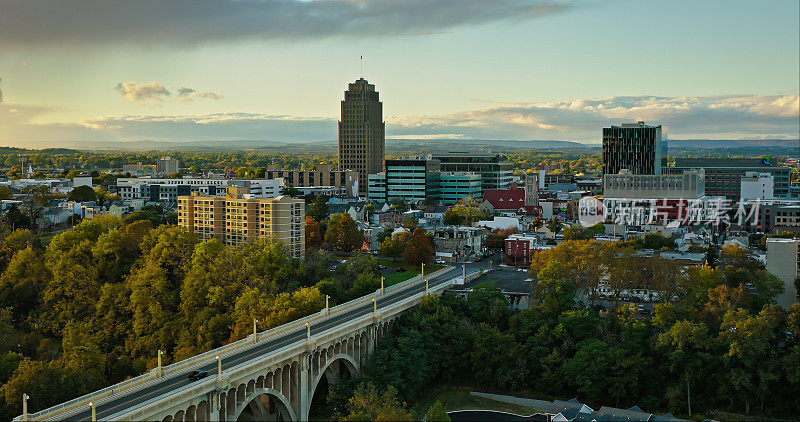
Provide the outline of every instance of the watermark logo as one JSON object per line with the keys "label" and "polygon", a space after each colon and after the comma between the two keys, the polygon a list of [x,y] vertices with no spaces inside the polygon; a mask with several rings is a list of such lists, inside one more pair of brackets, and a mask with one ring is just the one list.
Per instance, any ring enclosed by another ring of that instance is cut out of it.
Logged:
{"label": "watermark logo", "polygon": [[593,197],[582,197],[578,203],[578,219],[581,225],[585,227],[589,227],[604,221],[604,214],[603,201]]}

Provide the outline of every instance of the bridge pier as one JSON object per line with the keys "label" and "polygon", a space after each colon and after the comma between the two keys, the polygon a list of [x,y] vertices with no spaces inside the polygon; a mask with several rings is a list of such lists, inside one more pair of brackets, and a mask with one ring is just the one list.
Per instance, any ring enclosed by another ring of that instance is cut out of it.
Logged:
{"label": "bridge pier", "polygon": [[308,353],[304,353],[300,355],[300,381],[299,385],[300,389],[300,412],[298,413],[300,420],[305,421],[309,419],[310,404],[309,391],[311,387],[310,372],[311,359],[309,357]]}

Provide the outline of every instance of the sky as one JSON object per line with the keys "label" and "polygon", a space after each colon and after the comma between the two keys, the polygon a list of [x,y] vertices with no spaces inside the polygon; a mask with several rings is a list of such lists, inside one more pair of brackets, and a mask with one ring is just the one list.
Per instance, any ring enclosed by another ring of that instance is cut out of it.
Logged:
{"label": "sky", "polygon": [[794,139],[800,137],[800,8],[798,0],[668,0],[0,0],[0,146],[50,147],[149,140],[178,142],[189,141],[262,140],[284,142],[335,141],[343,90],[362,75],[377,87],[384,105],[387,138],[559,140],[600,143],[601,127],[640,120],[663,125],[672,139]]}

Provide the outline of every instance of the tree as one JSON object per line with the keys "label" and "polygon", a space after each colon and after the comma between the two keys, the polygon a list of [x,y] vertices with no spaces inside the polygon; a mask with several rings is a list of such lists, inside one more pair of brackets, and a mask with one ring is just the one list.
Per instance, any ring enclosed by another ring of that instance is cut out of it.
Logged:
{"label": "tree", "polygon": [[563,224],[557,217],[553,217],[548,224],[548,229],[554,234],[558,234],[562,229],[563,228]]}
{"label": "tree", "polygon": [[11,307],[15,320],[19,326],[26,320],[30,312],[36,308],[38,298],[47,282],[49,275],[40,256],[30,246],[18,252],[14,255],[5,271],[0,276],[0,307]]}
{"label": "tree", "polygon": [[12,230],[22,228],[33,228],[33,222],[29,216],[21,212],[16,204],[10,204],[2,218],[2,224],[9,228]]}
{"label": "tree", "polygon": [[756,273],[754,279],[752,280],[753,286],[765,303],[772,304],[775,302],[775,298],[784,292],[784,283],[779,278],[765,270],[761,270]]}
{"label": "tree", "polygon": [[348,253],[361,247],[364,241],[363,237],[355,222],[349,214],[345,213],[341,213],[332,215],[329,221],[325,236],[325,241],[332,250],[342,252]]}
{"label": "tree", "polygon": [[706,351],[710,348],[712,342],[708,332],[708,327],[701,323],[696,323],[686,320],[676,322],[667,332],[658,335],[658,345],[668,350],[668,356],[672,372],[681,375],[685,383],[687,398],[688,415],[692,415],[691,398],[691,385],[699,376],[710,356]]}
{"label": "tree", "polygon": [[319,248],[321,245],[323,240],[320,232],[321,228],[320,224],[316,221],[313,217],[307,216],[305,222],[305,246],[307,250],[310,249]]}
{"label": "tree", "polygon": [[409,216],[406,216],[403,223],[403,227],[413,231],[417,226],[418,224],[418,220],[412,216],[408,215]]}
{"label": "tree", "polygon": [[474,222],[488,218],[487,214],[479,208],[479,204],[477,200],[472,197],[468,197],[460,200],[454,205],[446,211],[443,217],[443,222],[448,225],[472,225]]}
{"label": "tree", "polygon": [[68,200],[78,202],[85,202],[94,201],[97,199],[97,195],[94,189],[89,186],[83,185],[74,188],[71,190],[67,198]]}
{"label": "tree", "polygon": [[407,263],[417,266],[424,263],[429,263],[435,254],[429,238],[425,231],[420,228],[415,228],[409,239],[403,255]]}
{"label": "tree", "polygon": [[467,307],[470,313],[471,319],[477,322],[483,322],[499,327],[504,327],[510,314],[509,303],[504,294],[498,290],[493,282],[484,282],[475,286],[470,293],[467,299]]}
{"label": "tree", "polygon": [[396,259],[402,256],[405,250],[406,245],[410,236],[409,231],[400,231],[395,234],[387,237],[380,244],[379,253],[383,256]]}
{"label": "tree", "polygon": [[394,386],[389,385],[385,390],[381,390],[372,383],[361,383],[356,389],[347,406],[349,413],[348,420],[389,421],[409,421],[413,420],[412,415],[405,409],[405,403],[401,403],[397,396],[397,391]]}
{"label": "tree", "polygon": [[426,414],[426,421],[437,422],[450,422],[451,420],[446,410],[442,404],[438,399],[429,409]]}
{"label": "tree", "polygon": [[609,376],[612,363],[608,345],[603,341],[595,339],[587,339],[578,344],[578,349],[573,358],[566,362],[564,366],[564,375],[574,387],[590,401],[602,401],[609,387]]}
{"label": "tree", "polygon": [[316,221],[321,222],[325,220],[329,217],[329,211],[327,203],[328,200],[326,196],[322,195],[317,195],[309,207],[306,215],[311,217],[315,219]]}
{"label": "tree", "polygon": [[[301,195],[301,192],[297,189],[293,187],[284,187],[281,191],[281,195],[287,195],[293,197],[297,197]],[[263,174],[262,176],[259,177],[263,177]]]}

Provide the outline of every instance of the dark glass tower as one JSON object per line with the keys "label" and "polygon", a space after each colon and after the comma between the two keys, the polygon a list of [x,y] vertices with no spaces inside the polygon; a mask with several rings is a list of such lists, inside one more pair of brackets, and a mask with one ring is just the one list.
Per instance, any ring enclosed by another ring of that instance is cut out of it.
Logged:
{"label": "dark glass tower", "polygon": [[339,133],[338,156],[340,170],[353,170],[358,172],[359,178],[359,195],[366,195],[367,191],[368,175],[384,171],[385,145],[385,124],[382,119],[382,103],[379,99],[379,93],[375,90],[375,86],[361,78],[349,85],[341,105],[341,119],[339,123]]}
{"label": "dark glass tower", "polygon": [[625,124],[603,128],[602,151],[603,174],[616,174],[623,169],[627,169],[633,174],[661,174],[662,162],[666,157],[665,144],[662,140],[662,126],[650,126],[640,122],[632,124]]}

